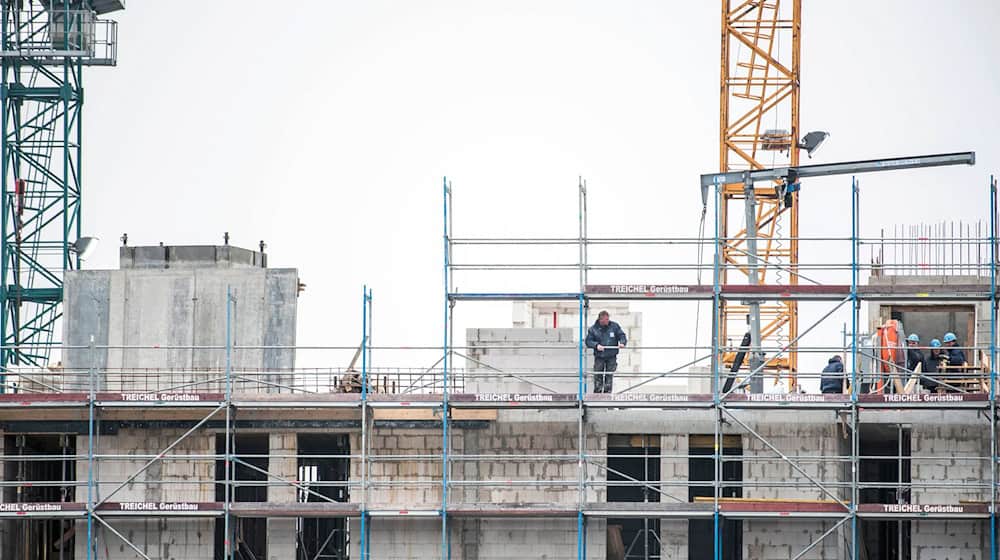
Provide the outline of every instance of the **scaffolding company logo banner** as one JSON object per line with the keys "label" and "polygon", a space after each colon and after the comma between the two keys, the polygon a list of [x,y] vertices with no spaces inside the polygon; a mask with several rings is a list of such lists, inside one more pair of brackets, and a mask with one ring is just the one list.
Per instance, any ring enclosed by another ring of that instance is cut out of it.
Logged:
{"label": "scaffolding company logo banner", "polygon": [[166,402],[170,403],[187,402],[195,402],[218,401],[224,400],[224,395],[212,393],[157,393],[153,392],[149,393],[131,392],[127,393],[113,393],[103,394],[99,396],[99,400],[142,403],[151,403]]}
{"label": "scaffolding company logo banner", "polygon": [[946,403],[967,402],[984,401],[988,400],[988,395],[984,393],[951,393],[939,394],[933,393],[931,394],[866,394],[858,396],[859,402],[868,403]]}
{"label": "scaffolding company logo banner", "polygon": [[598,393],[585,395],[585,401],[600,402],[636,402],[640,403],[645,402],[655,403],[686,402],[696,401],[703,402],[711,401],[711,395],[705,394],[686,394],[664,393],[647,393],[628,392],[624,393],[606,394]]}
{"label": "scaffolding company logo banner", "polygon": [[41,513],[60,512],[64,511],[64,507],[71,504],[55,503],[40,503],[0,503],[0,513],[14,513],[18,514],[31,513]]}
{"label": "scaffolding company logo banner", "polygon": [[586,285],[585,290],[588,294],[599,295],[630,296],[661,297],[682,297],[695,294],[711,294],[711,286],[695,286],[668,284],[610,284],[608,285]]}
{"label": "scaffolding company logo banner", "polygon": [[450,400],[457,403],[503,403],[515,405],[524,404],[569,403],[576,402],[576,395],[564,393],[458,393],[450,397]]}
{"label": "scaffolding company logo banner", "polygon": [[553,402],[561,400],[573,400],[573,395],[559,395],[552,393],[475,393],[475,402]]}
{"label": "scaffolding company logo banner", "polygon": [[725,400],[756,402],[774,402],[807,403],[847,402],[847,396],[820,394],[790,393],[791,394],[771,393],[754,393],[752,394],[734,394],[727,396]]}
{"label": "scaffolding company logo banner", "polygon": [[989,513],[985,504],[964,504],[960,505],[944,504],[873,504],[869,505],[860,505],[859,509],[865,512],[876,513],[899,514],[974,514]]}
{"label": "scaffolding company logo banner", "polygon": [[186,502],[161,502],[157,503],[151,502],[124,502],[117,504],[117,510],[124,512],[189,512],[202,510],[202,504]]}

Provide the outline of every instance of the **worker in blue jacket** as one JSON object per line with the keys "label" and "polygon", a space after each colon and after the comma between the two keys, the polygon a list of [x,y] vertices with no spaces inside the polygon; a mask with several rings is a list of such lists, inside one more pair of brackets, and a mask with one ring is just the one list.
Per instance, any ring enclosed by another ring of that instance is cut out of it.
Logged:
{"label": "worker in blue jacket", "polygon": [[948,358],[948,365],[951,367],[958,367],[965,366],[967,363],[966,355],[962,349],[957,347],[958,345],[956,334],[949,332],[944,335],[943,340]]}
{"label": "worker in blue jacket", "polygon": [[920,384],[930,391],[936,391],[939,387],[943,390],[944,388],[939,385],[936,379],[938,376],[942,365],[946,365],[948,359],[945,353],[940,340],[935,338],[930,341],[930,346],[929,355],[925,361],[924,375],[920,378]]}
{"label": "worker in blue jacket", "polygon": [[620,348],[624,348],[627,342],[626,334],[616,322],[611,321],[608,311],[601,311],[596,322],[590,327],[585,340],[587,347],[594,349],[594,393],[612,393],[612,374],[617,368],[617,356]]}
{"label": "worker in blue jacket", "polygon": [[844,365],[840,355],[833,355],[828,361],[821,374],[821,393],[843,394],[844,390]]}

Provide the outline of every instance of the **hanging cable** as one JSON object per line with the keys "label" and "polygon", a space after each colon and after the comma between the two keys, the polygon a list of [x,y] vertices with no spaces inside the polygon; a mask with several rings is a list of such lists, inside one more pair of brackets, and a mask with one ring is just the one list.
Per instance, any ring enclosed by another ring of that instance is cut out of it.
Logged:
{"label": "hanging cable", "polygon": [[[697,274],[696,282],[699,287],[702,283],[702,267],[704,251],[704,230],[706,221],[707,203],[703,207],[701,214],[698,232],[698,249],[696,274]],[[698,359],[698,343],[700,316],[701,299],[696,301],[696,308],[694,338],[694,358]]]}

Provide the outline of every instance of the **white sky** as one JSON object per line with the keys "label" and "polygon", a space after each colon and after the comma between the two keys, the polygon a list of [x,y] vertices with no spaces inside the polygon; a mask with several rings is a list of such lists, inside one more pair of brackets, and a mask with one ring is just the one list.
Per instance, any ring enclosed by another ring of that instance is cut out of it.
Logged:
{"label": "white sky", "polygon": [[[130,244],[212,244],[230,230],[233,244],[250,247],[266,239],[271,267],[297,267],[308,288],[300,299],[299,343],[353,346],[360,340],[361,286],[366,283],[376,290],[375,344],[440,344],[442,319],[441,177],[447,175],[455,186],[456,236],[575,236],[577,181],[582,174],[590,188],[592,235],[694,236],[700,209],[697,176],[718,166],[719,2],[469,1],[324,2],[192,1],[130,2],[119,20],[119,66],[89,71],[86,80],[84,231],[104,240],[88,268],[117,268],[117,238],[128,231]],[[984,218],[988,176],[1000,169],[997,56],[1000,51],[1000,4],[992,0],[933,1],[929,0],[804,0],[802,34],[802,128],[833,133],[813,162],[976,149],[978,166],[863,177],[862,228],[868,236],[891,224]],[[802,193],[801,235],[849,235],[849,178],[808,181]],[[645,306],[646,344],[693,343],[693,305],[673,309]],[[510,326],[510,305],[459,305],[460,326]],[[815,343],[835,344],[845,313],[817,332]],[[802,245],[802,262],[829,262],[831,251]],[[824,312],[822,306],[802,307],[803,327]],[[429,365],[428,355],[411,360],[412,366]]]}

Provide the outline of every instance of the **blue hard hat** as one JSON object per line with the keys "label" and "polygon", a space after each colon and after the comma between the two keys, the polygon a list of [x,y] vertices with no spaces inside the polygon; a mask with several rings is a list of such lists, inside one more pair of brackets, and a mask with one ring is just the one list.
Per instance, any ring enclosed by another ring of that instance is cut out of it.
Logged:
{"label": "blue hard hat", "polygon": [[919,337],[916,333],[912,333],[907,337],[907,341],[913,342],[917,342],[917,344],[920,340]]}
{"label": "blue hard hat", "polygon": [[952,342],[956,341],[957,339],[956,335],[951,332],[949,332],[944,335],[943,340],[945,343]]}
{"label": "blue hard hat", "polygon": [[941,341],[935,338],[930,341],[930,346],[933,348],[938,348],[942,346]]}

